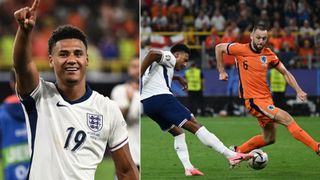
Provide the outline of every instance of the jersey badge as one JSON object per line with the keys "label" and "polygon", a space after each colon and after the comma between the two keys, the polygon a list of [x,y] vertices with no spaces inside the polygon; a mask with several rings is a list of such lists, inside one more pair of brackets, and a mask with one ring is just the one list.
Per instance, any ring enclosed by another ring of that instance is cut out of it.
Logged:
{"label": "jersey badge", "polygon": [[260,56],[260,60],[263,64],[264,66],[267,62],[267,57],[265,56]]}
{"label": "jersey badge", "polygon": [[171,58],[170,55],[165,55],[165,60],[170,61]]}
{"label": "jersey badge", "polygon": [[101,130],[103,126],[103,117],[102,115],[94,114],[87,113],[87,124],[90,129],[95,132],[97,132]]}

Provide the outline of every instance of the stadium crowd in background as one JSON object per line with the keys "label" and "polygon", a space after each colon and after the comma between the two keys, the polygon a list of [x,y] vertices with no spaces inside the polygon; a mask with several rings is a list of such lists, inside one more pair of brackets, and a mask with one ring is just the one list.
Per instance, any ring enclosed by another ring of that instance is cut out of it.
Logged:
{"label": "stadium crowd in background", "polygon": [[[34,47],[32,53],[33,59],[35,59],[40,70],[49,70],[49,64],[47,59],[48,55],[47,51],[48,47],[47,42],[51,32],[57,25],[66,24],[71,24],[76,26],[83,30],[88,36],[89,40],[88,49],[88,53],[91,60],[89,68],[93,70],[112,71],[118,72],[120,71],[125,72],[129,61],[133,56],[137,56],[139,52],[139,30],[138,21],[139,1],[133,1],[121,0],[117,1],[107,0],[97,0],[93,1],[81,0],[46,0],[39,6],[39,16],[42,16],[38,21],[34,32],[32,46]],[[0,10],[2,14],[0,18],[0,68],[9,70],[12,62],[12,50],[15,30],[17,29],[17,25],[12,15],[14,10],[18,9],[31,2],[30,0],[4,0],[0,2]]]}
{"label": "stadium crowd in background", "polygon": [[[274,50],[285,65],[296,68],[319,68],[320,64],[320,0],[287,0],[283,1],[251,0],[230,0],[226,1],[218,0],[203,0],[199,1],[189,0],[143,0],[141,10],[141,19],[142,47],[150,46],[157,47],[169,46],[178,41],[183,41],[190,46],[200,46],[204,41],[206,46],[208,55],[212,58],[209,62],[212,68],[215,66],[214,55],[211,45],[226,42],[238,42],[245,43],[250,41],[250,32],[254,23],[261,22],[265,23],[270,29],[269,42],[269,46]],[[177,32],[176,38],[173,38],[174,33],[156,35],[150,34],[153,32]],[[226,65],[232,65],[234,60],[226,58]],[[184,37],[179,37],[179,32],[185,32]],[[197,49],[192,51],[197,54]],[[196,32],[208,32],[201,34]]]}

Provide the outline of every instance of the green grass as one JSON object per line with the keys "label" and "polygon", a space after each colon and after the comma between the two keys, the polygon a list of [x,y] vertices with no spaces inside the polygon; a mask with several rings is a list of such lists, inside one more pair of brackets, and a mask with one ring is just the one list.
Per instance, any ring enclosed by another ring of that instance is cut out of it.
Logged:
{"label": "green grass", "polygon": [[[224,157],[203,145],[195,136],[188,132],[186,133],[186,137],[190,155],[191,162],[206,175],[202,177],[188,177],[188,179],[233,179],[276,180],[295,179],[299,180],[316,179],[320,179],[320,158],[310,149],[290,136],[285,127],[278,125],[276,143],[272,145],[262,148],[269,155],[269,162],[266,168],[262,170],[254,170],[247,167],[247,163],[243,162],[240,167],[232,170],[228,168],[228,164]],[[141,143],[142,180],[156,180],[161,179],[165,180],[172,179],[185,179],[183,167],[178,158],[173,147],[173,137],[168,133],[163,133],[155,122],[143,116],[141,123],[141,132],[142,136]],[[222,117],[206,118],[197,118],[208,130],[212,132],[227,146],[234,144],[238,145],[255,135],[262,132],[255,118],[233,117],[220,118]],[[320,118],[297,117],[296,120],[301,127],[317,140],[320,140]]]}
{"label": "green grass", "polygon": [[[96,180],[113,180],[114,178],[115,169],[114,166],[113,161],[110,159],[104,159],[99,165],[96,172],[95,179]],[[0,180],[3,180],[3,169],[1,161],[1,158],[0,160]]]}

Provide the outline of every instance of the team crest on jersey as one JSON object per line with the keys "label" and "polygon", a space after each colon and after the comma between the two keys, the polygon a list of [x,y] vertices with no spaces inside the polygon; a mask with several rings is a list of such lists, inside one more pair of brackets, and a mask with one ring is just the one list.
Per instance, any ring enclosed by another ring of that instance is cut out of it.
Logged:
{"label": "team crest on jersey", "polygon": [[103,126],[103,117],[102,115],[94,114],[87,113],[87,124],[90,129],[95,132],[97,132],[101,130]]}
{"label": "team crest on jersey", "polygon": [[171,58],[170,55],[165,55],[165,60],[170,61]]}
{"label": "team crest on jersey", "polygon": [[266,64],[267,60],[267,57],[265,56],[260,56],[260,61],[264,64]]}
{"label": "team crest on jersey", "polygon": [[269,105],[268,108],[270,110],[274,110],[275,108],[275,106],[271,105]]}

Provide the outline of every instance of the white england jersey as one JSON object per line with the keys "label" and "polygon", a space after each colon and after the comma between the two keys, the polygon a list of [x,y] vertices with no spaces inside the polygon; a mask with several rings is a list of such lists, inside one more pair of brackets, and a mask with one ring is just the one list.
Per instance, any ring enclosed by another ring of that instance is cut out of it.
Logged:
{"label": "white england jersey", "polygon": [[22,101],[26,117],[28,133],[29,147],[31,150],[31,163],[29,175],[29,179],[36,180],[61,180],[65,179],[72,180],[74,179],[93,180],[97,166],[102,160],[107,145],[111,151],[115,151],[125,145],[128,141],[128,134],[126,128],[126,123],[116,103],[87,87],[85,95],[76,101],[70,102],[62,97],[54,84],[41,79],[38,87],[33,91],[29,97],[23,99]]}
{"label": "white england jersey", "polygon": [[157,62],[153,62],[148,68],[145,72],[142,78],[141,100],[143,100],[152,96],[163,94],[173,94],[171,91],[171,84],[174,73],[174,68],[176,63],[176,59],[173,54],[169,51],[164,51],[160,50],[162,54],[162,57],[159,63]]}

